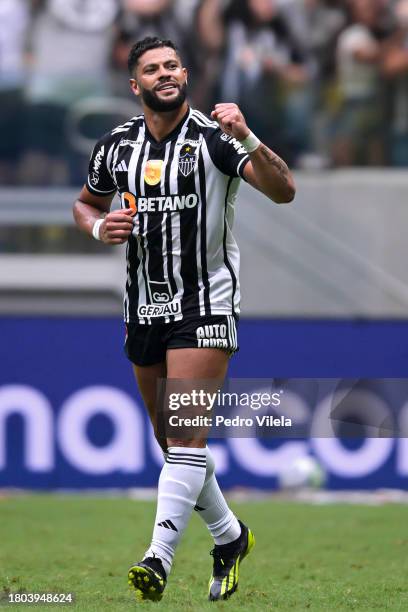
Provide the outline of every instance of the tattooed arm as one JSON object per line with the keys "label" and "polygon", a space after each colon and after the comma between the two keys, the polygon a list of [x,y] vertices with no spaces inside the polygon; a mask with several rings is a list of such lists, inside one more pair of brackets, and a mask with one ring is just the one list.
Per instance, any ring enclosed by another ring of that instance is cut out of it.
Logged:
{"label": "tattooed arm", "polygon": [[[255,151],[249,153],[250,160],[245,167],[243,173],[247,182],[277,203],[284,203],[291,202],[295,195],[295,184],[291,173],[283,160],[263,143],[259,143]],[[217,120],[222,130],[239,141],[244,141],[250,133],[244,117],[237,105],[232,103],[216,104],[211,116]]]}
{"label": "tattooed arm", "polygon": [[259,147],[253,152],[249,154],[251,160],[246,165],[243,173],[247,182],[277,203],[287,203],[293,201],[295,194],[295,186],[293,178],[285,162],[265,145],[261,143]]}

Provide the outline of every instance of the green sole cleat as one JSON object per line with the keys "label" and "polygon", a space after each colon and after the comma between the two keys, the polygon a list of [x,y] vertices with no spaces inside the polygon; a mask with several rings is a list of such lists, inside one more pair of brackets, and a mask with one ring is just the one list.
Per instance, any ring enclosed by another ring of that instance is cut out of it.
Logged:
{"label": "green sole cleat", "polygon": [[129,568],[128,574],[128,585],[134,590],[136,599],[138,601],[148,600],[153,601],[160,601],[162,597],[167,582],[165,572],[160,560],[156,558],[148,558]]}

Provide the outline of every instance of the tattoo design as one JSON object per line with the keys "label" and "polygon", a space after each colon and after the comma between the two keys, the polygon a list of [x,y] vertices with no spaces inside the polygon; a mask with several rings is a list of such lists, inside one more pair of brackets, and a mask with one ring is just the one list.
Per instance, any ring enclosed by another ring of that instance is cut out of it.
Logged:
{"label": "tattoo design", "polygon": [[278,156],[272,152],[269,148],[264,145],[260,146],[260,152],[264,159],[277,170],[282,179],[288,184],[288,175],[289,171],[288,167],[284,161]]}

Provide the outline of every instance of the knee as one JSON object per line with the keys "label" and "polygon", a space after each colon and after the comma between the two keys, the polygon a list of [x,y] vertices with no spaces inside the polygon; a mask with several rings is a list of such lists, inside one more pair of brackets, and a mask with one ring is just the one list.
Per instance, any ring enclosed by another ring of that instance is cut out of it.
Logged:
{"label": "knee", "polygon": [[207,445],[206,450],[206,471],[205,482],[207,482],[213,475],[215,471],[215,463],[212,454],[210,450]]}
{"label": "knee", "polygon": [[163,453],[167,453],[168,448],[166,439],[165,438],[161,438],[156,436],[156,439],[161,448],[163,452]]}
{"label": "knee", "polygon": [[195,448],[206,448],[206,441],[198,439],[179,439],[167,438],[167,447],[172,447]]}
{"label": "knee", "polygon": [[197,440],[181,440],[169,438],[167,440],[166,448],[162,447],[163,451],[166,455],[169,447],[197,448],[206,448],[206,468],[205,483],[214,475],[215,471],[215,464],[214,459],[210,450],[204,441],[199,443],[198,445]]}

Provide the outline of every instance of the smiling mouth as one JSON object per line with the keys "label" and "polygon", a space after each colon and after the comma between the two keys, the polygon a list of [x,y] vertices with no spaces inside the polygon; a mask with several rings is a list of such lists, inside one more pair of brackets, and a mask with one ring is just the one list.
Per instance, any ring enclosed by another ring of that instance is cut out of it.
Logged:
{"label": "smiling mouth", "polygon": [[178,85],[173,83],[167,83],[162,85],[161,85],[156,88],[156,91],[165,91],[174,89],[178,89]]}

